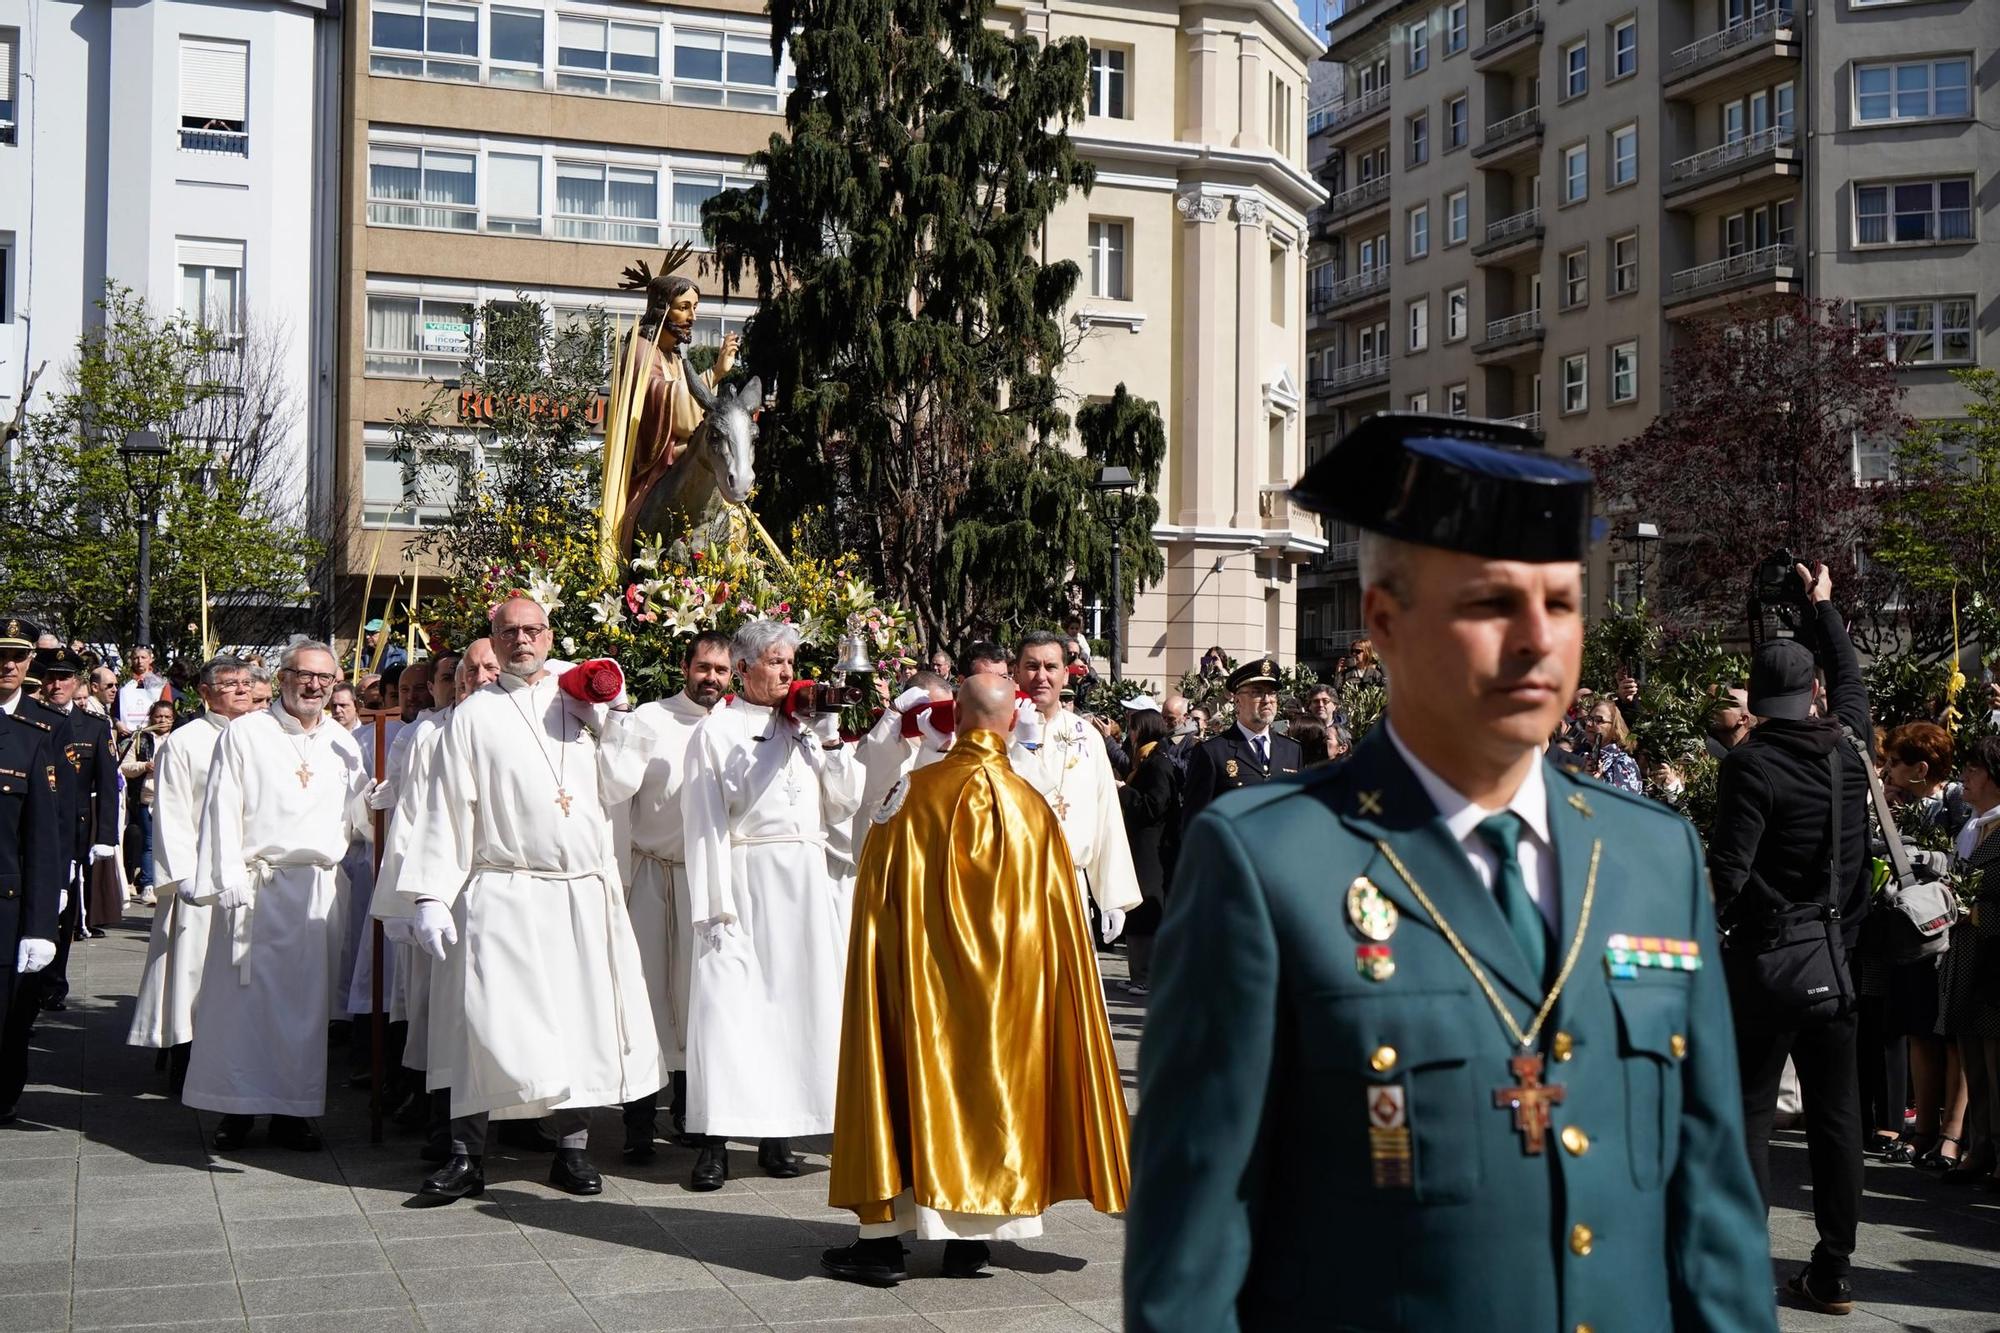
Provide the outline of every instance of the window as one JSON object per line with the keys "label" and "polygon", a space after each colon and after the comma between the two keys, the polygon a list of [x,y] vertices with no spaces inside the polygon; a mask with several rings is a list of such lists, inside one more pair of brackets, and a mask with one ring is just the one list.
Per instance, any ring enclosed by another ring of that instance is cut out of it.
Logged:
{"label": "window", "polygon": [[1733,144],[1741,141],[1748,135],[1744,100],[1738,99],[1724,104],[1719,108],[1721,139],[1723,144]]}
{"label": "window", "polygon": [[1631,184],[1637,180],[1638,170],[1638,137],[1637,128],[1633,123],[1610,131],[1610,173],[1609,188],[1615,188]]}
{"label": "window", "polygon": [[652,100],[660,97],[660,29],[655,26],[558,15],[557,87],[564,91],[589,92]]}
{"label": "window", "polygon": [[1429,157],[1428,116],[1424,111],[1408,118],[1408,164],[1413,167],[1419,166],[1427,162]]}
{"label": "window", "polygon": [[1787,81],[1776,86],[1773,92],[1773,100],[1776,108],[1774,122],[1778,128],[1788,131],[1794,129],[1795,117],[1795,89],[1793,83]]}
{"label": "window", "polygon": [[240,240],[179,240],[176,248],[181,280],[179,312],[229,339],[242,330],[244,245]]}
{"label": "window", "polygon": [[1857,245],[1918,245],[1973,240],[1970,177],[1944,180],[1855,186],[1856,225],[1855,240]]}
{"label": "window", "polygon": [[1089,75],[1088,114],[1093,117],[1126,118],[1126,80],[1128,53],[1123,49],[1092,46],[1089,50]]}
{"label": "window", "polygon": [[1126,272],[1127,222],[1093,219],[1089,221],[1090,296],[1114,300],[1127,300]]}
{"label": "window", "polygon": [[1269,270],[1268,285],[1271,323],[1284,328],[1289,322],[1291,299],[1289,289],[1288,246],[1274,243],[1269,250],[1268,266]]}
{"label": "window", "polygon": [[1412,260],[1426,257],[1429,252],[1429,221],[1427,204],[1420,204],[1408,210],[1408,236],[1407,255]]}
{"label": "window", "polygon": [[1469,401],[1468,386],[1464,384],[1448,385],[1444,390],[1445,408],[1447,414],[1454,416],[1468,416]]}
{"label": "window", "polygon": [[1567,309],[1585,305],[1588,301],[1589,253],[1587,248],[1568,252],[1562,258],[1564,276],[1563,297],[1563,307]]}
{"label": "window", "polygon": [[1421,413],[1428,412],[1429,408],[1428,392],[1417,392],[1408,396],[1407,403],[1407,410],[1412,412]]}
{"label": "window", "polygon": [[179,147],[183,151],[248,156],[247,108],[248,43],[183,37],[179,49]]}
{"label": "window", "polygon": [[1445,295],[1446,324],[1445,341],[1450,342],[1462,340],[1467,336],[1469,323],[1468,289],[1464,285],[1448,289]]}
{"label": "window", "polygon": [[1635,340],[1613,345],[1610,351],[1610,401],[1615,404],[1635,402],[1638,395],[1638,344]]}
{"label": "window", "polygon": [[1428,346],[1428,297],[1423,297],[1410,302],[1407,307],[1407,350],[1413,353],[1425,351]]}
{"label": "window", "polygon": [[1468,99],[1464,94],[1447,100],[1445,105],[1447,124],[1447,150],[1465,147],[1469,140],[1469,122]]}
{"label": "window", "polygon": [[543,70],[545,33],[544,11],[495,7],[489,9],[489,53],[487,79],[492,84],[540,89],[544,85]]}
{"label": "window", "polygon": [[1291,151],[1291,131],[1293,123],[1293,93],[1290,85],[1274,74],[1267,77],[1267,143],[1281,155],[1289,155]]}
{"label": "window", "polygon": [[1469,36],[1468,0],[1454,0],[1447,5],[1445,17],[1445,52],[1447,56],[1462,52],[1467,48]]}
{"label": "window", "polygon": [[1938,118],[1963,117],[1970,115],[1970,60],[1968,56],[1911,62],[1856,65],[1854,74],[1856,123],[1865,125]]}
{"label": "window", "polygon": [[1742,213],[1725,216],[1721,221],[1721,247],[1724,258],[1731,258],[1742,255],[1747,250],[1747,238],[1746,215]]}
{"label": "window", "polygon": [[477,227],[475,154],[469,151],[449,151],[396,144],[369,144],[368,223],[378,225],[473,231]]}
{"label": "window", "polygon": [[1357,252],[1359,272],[1370,272],[1386,268],[1389,262],[1388,238],[1384,235],[1360,242]]}
{"label": "window", "polygon": [[1412,75],[1422,72],[1428,67],[1429,42],[1427,21],[1420,20],[1408,25],[1405,31],[1408,50],[1407,72]]}
{"label": "window", "polygon": [[772,111],[778,110],[778,72],[767,37],[743,33],[676,28],[674,32],[673,98],[677,103]]}
{"label": "window", "polygon": [[1636,293],[1638,289],[1638,238],[1635,233],[1611,239],[1611,295],[1615,297]]}
{"label": "window", "polygon": [[1389,352],[1389,346],[1386,321],[1374,324],[1358,331],[1357,344],[1358,362],[1366,362],[1386,357]]}
{"label": "window", "polygon": [[606,165],[595,163],[560,161],[556,165],[556,237],[567,239],[657,243],[659,238],[658,175],[656,169]]}
{"label": "window", "polygon": [[429,457],[422,461],[405,461],[391,431],[370,427],[365,434],[363,480],[363,522],[373,524],[405,527],[436,526],[447,522],[459,488],[460,470],[457,460]]}
{"label": "window", "polygon": [[1466,190],[1460,189],[1444,196],[1447,215],[1447,247],[1462,244],[1469,238],[1469,196]]}
{"label": "window", "polygon": [[0,235],[0,325],[11,323],[13,318],[11,310],[10,298],[13,252],[12,235]]}
{"label": "window", "polygon": [[702,205],[726,188],[742,188],[755,183],[751,178],[687,172],[675,170],[672,180],[670,231],[674,243],[685,242],[703,248],[707,247],[702,225]]}
{"label": "window", "polygon": [[1952,364],[1971,362],[1974,354],[1973,301],[1971,297],[1948,297],[1944,299],[1863,303],[1857,306],[1857,319],[1863,328],[1883,331],[1884,354],[1898,365]]}
{"label": "window", "polygon": [[[18,62],[19,34],[18,29],[0,29],[0,146],[15,144],[17,139],[16,68]],[[4,307],[0,307],[0,318],[4,318]],[[4,274],[0,274],[0,283],[4,283]]]}
{"label": "window", "polygon": [[367,313],[365,373],[372,376],[453,378],[459,374],[470,349],[473,311],[470,303],[460,300],[370,294],[367,298]]}
{"label": "window", "polygon": [[441,0],[375,0],[371,7],[371,71],[380,74],[410,75],[464,81],[479,80],[479,10],[475,5],[446,3]]}
{"label": "window", "polygon": [[1564,173],[1562,202],[1566,205],[1580,202],[1588,197],[1588,144],[1577,144],[1563,149],[1563,163]]}
{"label": "window", "polygon": [[1565,356],[1562,361],[1562,411],[1565,415],[1586,411],[1588,404],[1588,356],[1581,354]]}
{"label": "window", "polygon": [[1587,39],[1579,39],[1562,49],[1564,88],[1564,101],[1583,96],[1587,93],[1589,84]]}
{"label": "window", "polygon": [[542,160],[539,156],[493,153],[487,157],[486,229],[492,232],[537,235],[542,232],[541,182]]}
{"label": "window", "polygon": [[1611,67],[1608,81],[1613,81],[1630,76],[1637,72],[1637,25],[1635,19],[1627,18],[1611,24],[1609,45]]}

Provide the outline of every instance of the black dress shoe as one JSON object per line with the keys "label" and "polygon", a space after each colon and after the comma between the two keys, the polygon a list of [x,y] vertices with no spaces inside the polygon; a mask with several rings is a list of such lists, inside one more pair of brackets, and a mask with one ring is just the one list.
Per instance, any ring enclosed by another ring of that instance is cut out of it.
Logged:
{"label": "black dress shoe", "polygon": [[323,1144],[320,1136],[306,1119],[290,1116],[273,1116],[268,1127],[267,1140],[271,1145],[303,1152],[315,1152],[322,1150]]}
{"label": "black dress shoe", "polygon": [[1844,1276],[1830,1276],[1816,1272],[1809,1266],[1788,1282],[1787,1290],[1800,1302],[1822,1313],[1839,1316],[1849,1315],[1854,1307],[1849,1280]]}
{"label": "black dress shoe", "polygon": [[857,1241],[849,1246],[823,1251],[821,1266],[829,1275],[842,1280],[875,1287],[892,1287],[909,1277],[903,1261],[904,1250],[900,1242],[891,1237]]}
{"label": "black dress shoe", "polygon": [[720,1189],[727,1180],[729,1172],[726,1140],[716,1138],[702,1141],[691,1175],[689,1189],[699,1192],[708,1192]]}
{"label": "black dress shoe", "polygon": [[40,1004],[42,1010],[52,1012],[67,1011],[66,997],[58,995],[52,995],[43,998]]}
{"label": "black dress shoe", "polygon": [[484,1193],[486,1183],[482,1156],[452,1155],[440,1169],[426,1178],[419,1190],[420,1197],[449,1200],[478,1196]]}
{"label": "black dress shoe", "polygon": [[217,1152],[231,1152],[239,1150],[246,1145],[254,1123],[254,1116],[230,1114],[220,1117],[212,1144]]}
{"label": "black dress shoe", "polygon": [[942,1275],[947,1278],[971,1278],[980,1276],[990,1261],[990,1248],[985,1241],[950,1240],[946,1242],[943,1256]]}
{"label": "black dress shoe", "polygon": [[602,1176],[591,1162],[586,1149],[557,1147],[547,1182],[553,1187],[575,1195],[597,1195],[603,1192]]}
{"label": "black dress shoe", "polygon": [[788,1139],[762,1139],[758,1151],[758,1161],[760,1168],[773,1178],[784,1179],[796,1178],[802,1174],[805,1165],[802,1159],[791,1152]]}

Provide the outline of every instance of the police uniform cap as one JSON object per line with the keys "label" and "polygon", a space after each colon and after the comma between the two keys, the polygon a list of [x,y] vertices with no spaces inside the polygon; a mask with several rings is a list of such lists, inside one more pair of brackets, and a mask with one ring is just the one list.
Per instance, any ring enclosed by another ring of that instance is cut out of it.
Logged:
{"label": "police uniform cap", "polygon": [[0,619],[0,649],[8,648],[34,650],[43,629],[35,622],[22,616],[10,615]]}
{"label": "police uniform cap", "polygon": [[38,649],[31,671],[37,678],[45,681],[52,676],[71,676],[80,674],[82,667],[81,658],[66,646]]}
{"label": "police uniform cap", "polygon": [[1385,411],[1364,419],[1308,469],[1292,492],[1294,502],[1313,512],[1337,518],[1386,537],[1496,559],[1542,563],[1581,560],[1587,551],[1591,522],[1592,472],[1576,462],[1546,456],[1533,432],[1496,420]]}
{"label": "police uniform cap", "polygon": [[1254,684],[1267,683],[1275,686],[1280,682],[1279,667],[1275,659],[1264,657],[1238,666],[1228,677],[1226,683],[1228,690],[1233,692]]}

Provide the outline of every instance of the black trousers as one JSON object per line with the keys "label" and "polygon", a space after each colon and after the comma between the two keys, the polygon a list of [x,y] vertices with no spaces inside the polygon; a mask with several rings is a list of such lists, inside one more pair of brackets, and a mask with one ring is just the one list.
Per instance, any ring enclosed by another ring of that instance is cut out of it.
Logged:
{"label": "black trousers", "polygon": [[1857,1002],[1857,1036],[1862,1118],[1865,1143],[1868,1130],[1877,1131],[1900,1137],[1904,1130],[1904,1115],[1908,1102],[1908,1060],[1907,1039],[1891,1030],[1886,997],[1861,997]]}
{"label": "black trousers", "polygon": [[1781,1077],[1788,1055],[1795,1065],[1801,1084],[1815,1223],[1820,1237],[1812,1258],[1815,1268],[1830,1276],[1845,1275],[1855,1246],[1863,1184],[1862,1127],[1857,1060],[1857,1022],[1854,1015],[1798,1028],[1770,1026],[1757,1020],[1759,1002],[1755,997],[1733,996],[1747,1147],[1755,1176],[1768,1208],[1770,1199],[1769,1146]]}

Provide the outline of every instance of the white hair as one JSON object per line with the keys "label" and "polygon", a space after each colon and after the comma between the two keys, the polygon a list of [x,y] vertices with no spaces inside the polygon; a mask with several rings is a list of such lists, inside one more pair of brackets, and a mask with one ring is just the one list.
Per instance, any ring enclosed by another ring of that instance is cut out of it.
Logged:
{"label": "white hair", "polygon": [[317,651],[339,660],[330,646],[323,641],[301,638],[295,640],[286,646],[281,655],[279,663],[279,670],[289,670],[293,669],[299,656],[303,653]]}
{"label": "white hair", "polygon": [[780,621],[761,618],[746,622],[736,632],[732,640],[731,653],[733,666],[744,667],[759,663],[771,648],[782,645],[796,648],[802,640],[796,625]]}
{"label": "white hair", "polygon": [[1415,544],[1363,528],[1359,536],[1357,553],[1361,589],[1380,586],[1405,605],[1410,604],[1412,591],[1411,566]]}

